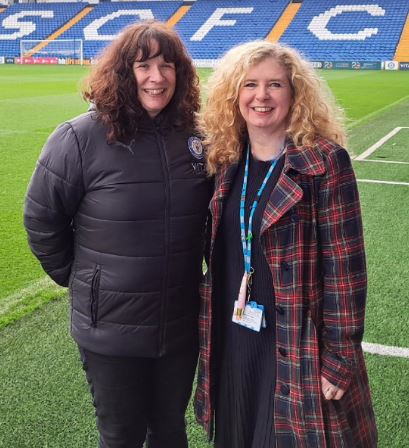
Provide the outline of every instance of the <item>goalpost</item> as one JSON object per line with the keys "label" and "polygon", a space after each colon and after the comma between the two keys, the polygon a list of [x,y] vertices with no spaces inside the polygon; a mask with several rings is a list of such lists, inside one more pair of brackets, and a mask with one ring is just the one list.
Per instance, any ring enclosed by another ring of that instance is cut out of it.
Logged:
{"label": "goalpost", "polygon": [[20,42],[20,53],[21,63],[24,63],[24,58],[46,59],[57,58],[59,63],[68,64],[76,64],[83,65],[83,39],[66,39],[44,40],[38,40],[22,39]]}

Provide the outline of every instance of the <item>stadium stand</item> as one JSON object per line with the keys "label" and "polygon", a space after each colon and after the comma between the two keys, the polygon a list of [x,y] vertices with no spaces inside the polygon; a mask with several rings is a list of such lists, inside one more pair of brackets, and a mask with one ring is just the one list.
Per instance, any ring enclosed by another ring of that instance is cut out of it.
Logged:
{"label": "stadium stand", "polygon": [[349,0],[304,0],[298,13],[280,41],[296,47],[310,60],[346,61],[355,60],[369,61],[386,60],[392,60],[409,10],[409,0],[367,0],[363,1]]}
{"label": "stadium stand", "polygon": [[9,7],[0,15],[0,56],[11,57],[16,57],[20,55],[20,39],[34,39],[38,40],[47,38],[62,27],[88,5],[85,3],[52,3],[42,4],[27,3],[23,4],[16,4]]}
{"label": "stadium stand", "polygon": [[84,39],[84,58],[89,59],[96,56],[114,36],[118,34],[123,27],[137,21],[155,18],[162,21],[166,21],[172,17],[178,10],[183,5],[183,1],[173,2],[123,2],[103,3],[96,5],[91,13],[80,22],[65,32],[63,37],[69,39]]}
{"label": "stadium stand", "polygon": [[298,12],[301,6],[302,0],[297,2],[293,2],[289,4],[271,31],[266,38],[268,40],[272,42],[276,42],[280,40],[281,37],[289,26]]}
{"label": "stadium stand", "polygon": [[409,0],[206,0],[199,0],[188,2],[181,0],[121,1],[94,3],[71,2],[57,3],[33,3],[15,4],[0,12],[0,57],[19,57],[19,39],[82,39],[84,44],[84,59],[94,58],[109,41],[125,26],[135,21],[154,18],[167,22],[176,28],[198,65],[210,65],[232,46],[253,39],[279,40],[297,48],[313,61],[388,61],[392,60],[409,61]]}
{"label": "stadium stand", "polygon": [[184,19],[177,24],[176,28],[187,46],[194,59],[199,60],[217,59],[232,46],[249,40],[260,39],[267,36],[290,2],[289,0],[276,0],[270,1],[260,0],[197,0]]}
{"label": "stadium stand", "polygon": [[409,15],[408,13],[405,26],[401,35],[400,41],[395,54],[394,60],[399,61],[397,62],[409,61]]}

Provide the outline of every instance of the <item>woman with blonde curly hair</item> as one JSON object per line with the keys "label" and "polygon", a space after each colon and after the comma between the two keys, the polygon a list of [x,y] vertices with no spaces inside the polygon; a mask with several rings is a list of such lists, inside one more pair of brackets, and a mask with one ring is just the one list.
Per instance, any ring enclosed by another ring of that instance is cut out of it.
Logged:
{"label": "woman with blonde curly hair", "polygon": [[343,147],[346,139],[342,121],[342,113],[310,64],[293,49],[264,41],[255,41],[238,46],[227,53],[209,80],[209,93],[206,108],[201,117],[201,127],[207,147],[209,172],[215,175],[215,191],[210,204],[212,219],[208,270],[202,288],[199,373],[195,401],[196,416],[211,436],[215,422],[215,447],[220,448],[326,448],[376,448],[377,434],[361,343],[363,332],[367,280],[360,208],[357,186],[348,153]]}
{"label": "woman with blonde curly hair", "polygon": [[175,31],[160,22],[148,21],[128,26],[103,52],[86,83],[84,96],[92,105],[88,112],[64,123],[55,130],[44,147],[32,179],[26,199],[25,220],[30,246],[51,278],[60,285],[69,287],[71,302],[71,334],[78,345],[95,404],[101,448],[141,448],[146,438],[148,448],[184,448],[188,446],[184,416],[191,392],[198,354],[197,325],[199,306],[199,283],[202,273],[203,232],[210,196],[211,183],[205,174],[201,142],[195,131],[195,115],[199,108],[198,79],[192,61]]}

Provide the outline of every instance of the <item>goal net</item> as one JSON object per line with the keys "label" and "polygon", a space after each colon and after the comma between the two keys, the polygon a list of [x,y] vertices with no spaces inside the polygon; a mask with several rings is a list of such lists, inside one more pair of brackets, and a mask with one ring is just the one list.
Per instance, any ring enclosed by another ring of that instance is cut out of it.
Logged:
{"label": "goal net", "polygon": [[57,63],[68,64],[83,64],[83,39],[66,39],[44,40],[36,40],[22,39],[20,42],[20,57],[21,63],[30,59],[42,59],[50,61],[56,59]]}

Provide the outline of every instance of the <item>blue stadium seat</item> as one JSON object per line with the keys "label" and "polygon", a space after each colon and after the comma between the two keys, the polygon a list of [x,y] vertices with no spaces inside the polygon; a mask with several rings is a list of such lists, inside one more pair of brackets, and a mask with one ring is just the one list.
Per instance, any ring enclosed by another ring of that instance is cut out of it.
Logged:
{"label": "blue stadium seat", "polygon": [[183,1],[177,1],[165,2],[161,1],[133,2],[124,2],[103,3],[96,5],[92,12],[86,16],[83,20],[64,33],[62,37],[72,39],[76,38],[80,39],[84,39],[84,57],[88,59],[99,54],[102,50],[122,28],[132,23],[146,19],[153,18],[163,21],[167,21],[179,8],[183,3]]}
{"label": "blue stadium seat", "polygon": [[[409,10],[409,0],[304,0],[296,16],[280,40],[297,48],[309,59],[319,61],[377,61],[393,59]],[[246,41],[265,38],[281,16],[291,0],[196,0],[190,9],[177,24],[176,28],[194,59],[206,63],[210,60],[219,59],[230,47]],[[93,10],[71,28],[58,37],[62,39],[84,39],[84,58],[89,59],[95,57],[125,25],[148,18],[153,18],[166,21],[185,3],[181,0],[143,1],[105,2],[93,5]],[[32,3],[16,4],[9,7],[0,15],[0,56],[20,56],[20,39],[46,39],[89,4],[77,2],[73,3]]]}
{"label": "blue stadium seat", "polygon": [[38,4],[30,3],[16,4],[9,7],[0,15],[0,56],[15,57],[20,55],[20,40],[25,39],[44,40],[54,32],[60,28],[69,20],[83,9],[88,4],[80,3],[42,3]]}
{"label": "blue stadium seat", "polygon": [[300,10],[292,23],[282,37],[281,41],[297,48],[311,60],[325,60],[338,61],[357,60],[366,61],[389,60],[393,58],[404,25],[409,11],[409,0],[367,0],[363,1],[351,0],[304,0]]}
{"label": "blue stadium seat", "polygon": [[177,24],[176,28],[186,44],[193,58],[200,59],[219,58],[231,47],[249,40],[262,39],[266,37],[289,3],[290,0],[197,0],[183,19]]}

